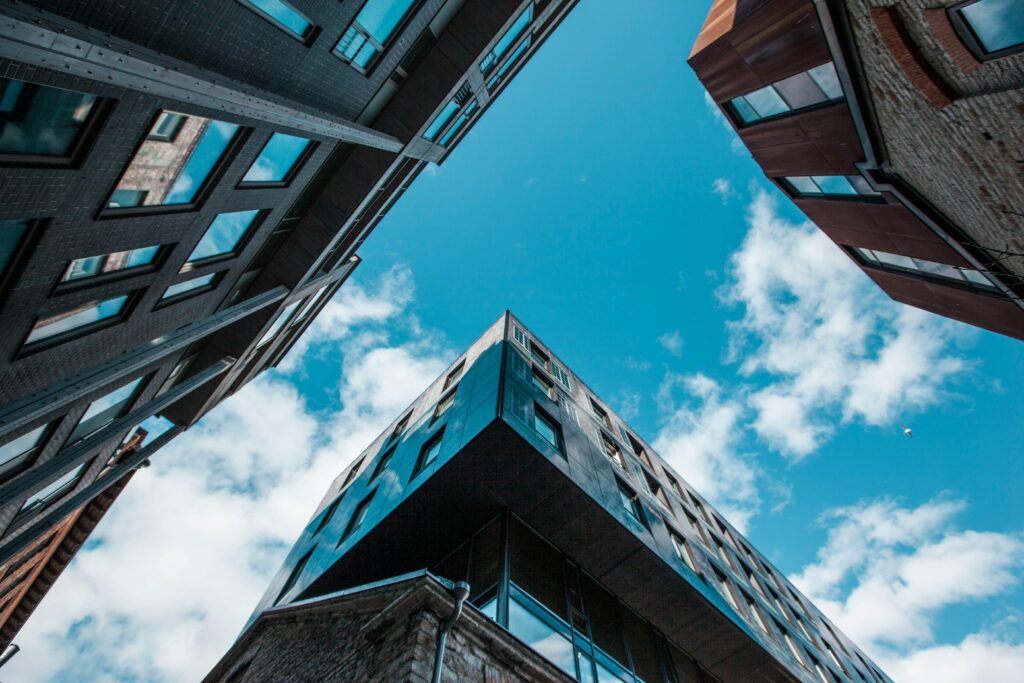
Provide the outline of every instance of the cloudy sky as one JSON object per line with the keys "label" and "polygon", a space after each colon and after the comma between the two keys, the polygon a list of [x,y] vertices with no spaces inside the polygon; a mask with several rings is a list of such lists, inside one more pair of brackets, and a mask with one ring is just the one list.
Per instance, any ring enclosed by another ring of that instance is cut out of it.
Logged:
{"label": "cloudy sky", "polygon": [[154,458],[152,467],[139,473],[18,637],[22,652],[3,670],[6,681],[194,681],[201,678],[230,645],[334,476],[500,314],[509,307],[720,509],[898,682],[1015,683],[1024,669],[1024,523],[1019,492],[1024,486],[1024,344],[892,303],[770,186],[709,106],[685,59],[707,3],[645,0],[643,11],[625,21],[612,2],[582,3],[444,165],[421,176],[365,246],[362,265],[281,367],[248,386]]}

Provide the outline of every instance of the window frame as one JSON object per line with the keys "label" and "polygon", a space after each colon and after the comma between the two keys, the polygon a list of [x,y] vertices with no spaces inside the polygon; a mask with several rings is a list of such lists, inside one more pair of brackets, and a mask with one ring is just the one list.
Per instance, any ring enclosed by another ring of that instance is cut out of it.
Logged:
{"label": "window frame", "polygon": [[121,323],[129,318],[141,300],[147,288],[143,287],[113,296],[109,296],[98,303],[121,296],[128,296],[124,305],[116,315],[59,333],[34,342],[28,342],[28,337],[40,317],[36,318],[24,336],[15,358],[19,359],[66,343]]}
{"label": "window frame", "polygon": [[262,226],[273,209],[257,209],[257,214],[245,229],[242,235],[231,251],[226,252],[190,261],[191,255],[207,235],[214,222],[222,215],[251,211],[252,209],[243,209],[238,211],[230,211],[220,212],[214,215],[199,238],[192,247],[188,257],[179,269],[178,274],[193,272],[209,265],[237,258],[245,249]]}
{"label": "window frame", "polygon": [[963,0],[946,8],[946,12],[957,36],[975,58],[982,62],[986,62],[1007,57],[1024,52],[1024,41],[1013,46],[990,52],[986,50],[983,43],[971,24],[962,14],[960,10],[974,4],[985,1],[983,0]]}
{"label": "window frame", "polygon": [[[247,143],[253,129],[244,123],[236,123],[201,115],[159,108],[151,118],[139,140],[125,161],[110,191],[106,193],[96,216],[97,220],[126,217],[150,216],[198,211],[208,199],[238,155]],[[172,113],[182,114],[187,118],[195,117],[237,125],[237,129],[217,160],[197,190],[191,202],[175,204],[160,204],[143,206],[115,207],[108,206],[121,181],[144,144],[150,140],[149,134],[164,111]]]}
{"label": "window frame", "polygon": [[279,0],[308,22],[310,26],[309,30],[302,36],[300,36],[276,19],[259,8],[251,4],[245,0],[236,0],[240,5],[260,18],[273,25],[292,39],[303,45],[307,46],[311,45],[320,32],[320,27],[313,22],[310,18],[296,8],[286,0]]}
{"label": "window frame", "polygon": [[[853,194],[804,193],[798,190],[787,177],[780,176],[771,178],[782,191],[792,200],[843,202],[853,202],[875,204],[888,204],[883,194],[877,191],[873,194],[862,194],[858,192]],[[839,175],[839,177],[847,178],[857,174]],[[789,176],[793,177],[809,177],[807,176]]]}
{"label": "window frame", "polygon": [[624,481],[622,477],[615,475],[620,503],[623,503],[622,499],[624,493],[630,499],[630,507],[628,508],[623,504],[621,506],[624,512],[646,529],[650,528],[648,520],[638,493]]}
{"label": "window frame", "polygon": [[[333,42],[329,53],[343,63],[352,68],[366,77],[370,77],[379,64],[398,38],[405,30],[412,19],[426,0],[413,0],[386,40],[382,43],[378,43],[358,21],[358,17],[368,3],[374,0],[364,0],[353,14],[351,19],[342,30],[337,40]],[[336,49],[346,34],[354,26],[358,26],[357,30],[365,34],[368,41],[373,39],[373,44],[377,49],[375,54],[364,67],[354,64],[354,60],[347,60]]]}
{"label": "window frame", "polygon": [[799,71],[788,76],[774,81],[752,91],[741,93],[722,102],[719,106],[733,124],[737,130],[742,130],[765,123],[774,122],[788,117],[800,115],[825,109],[847,101],[845,90],[841,97],[829,99],[797,109],[792,109],[760,118],[755,121],[745,122],[732,101],[740,97],[745,97],[767,87],[772,87],[780,98],[782,97],[775,88],[776,84],[830,63],[831,63],[839,76],[839,70],[835,66],[834,59],[810,68]]}
{"label": "window frame", "polygon": [[274,131],[263,145],[251,164],[242,175],[235,189],[244,190],[254,189],[285,188],[289,187],[319,146],[320,142],[311,138],[305,138],[309,143],[296,159],[281,181],[244,181],[245,176],[262,154],[276,133],[282,131]]}
{"label": "window frame", "polygon": [[367,516],[367,512],[375,497],[378,489],[374,488],[365,496],[360,501],[355,507],[342,535],[339,539],[337,546],[339,546],[361,528]]}
{"label": "window frame", "polygon": [[[52,294],[64,294],[124,280],[158,271],[165,265],[168,257],[177,245],[173,243],[155,245],[159,249],[150,263],[96,274],[71,280],[63,279],[73,261],[94,257],[80,257],[67,262],[52,290]],[[115,252],[96,255],[108,257]],[[123,251],[132,251],[135,249],[124,249]],[[135,247],[141,249],[146,247]]]}
{"label": "window frame", "polygon": [[[440,456],[441,448],[444,439],[445,427],[442,427],[429,437],[421,446],[411,478],[416,478],[431,465],[436,462]],[[437,454],[428,461],[426,456],[437,447]]]}
{"label": "window frame", "polygon": [[[224,278],[229,269],[225,269],[212,273],[207,273],[183,279],[179,281],[172,281],[164,290],[164,292],[154,305],[153,310],[155,311],[210,292],[216,289]],[[194,279],[199,279],[213,274],[212,280],[207,284],[173,295],[169,297],[165,296],[166,291],[175,285],[184,283]],[[191,274],[195,271],[187,271]]]}
{"label": "window frame", "polygon": [[0,272],[0,311],[7,299],[7,294],[15,285],[22,275],[42,236],[47,219],[39,218],[32,219],[3,219],[26,223],[25,231],[11,255],[7,263]]}
{"label": "window frame", "polygon": [[[848,245],[841,245],[844,250],[863,270],[871,270],[911,278],[917,280],[989,297],[1002,300],[1007,298],[1006,294],[994,285],[990,288],[973,284],[965,280],[961,281],[922,271],[903,268],[898,266],[881,263],[873,263],[861,254],[857,249],[870,249],[870,247],[859,247]],[[939,264],[962,270],[962,268],[948,264]],[[899,254],[893,255],[904,256]]]}
{"label": "window frame", "polygon": [[6,461],[0,464],[0,481],[7,481],[30,469],[38,457],[48,446],[57,426],[61,422],[61,418],[56,418],[41,425],[35,425],[3,443],[3,447],[22,437],[39,430],[39,434],[32,446]]}
{"label": "window frame", "polygon": [[43,84],[17,78],[4,78],[4,80],[14,80],[23,82],[28,87],[35,89],[48,88],[86,95],[92,95],[96,98],[90,112],[70,146],[67,154],[63,156],[23,155],[0,152],[0,167],[59,168],[80,168],[89,150],[102,128],[101,120],[106,120],[114,106],[114,100],[79,90]]}
{"label": "window frame", "polygon": [[[552,448],[560,455],[565,457],[565,438],[562,429],[561,423],[556,419],[546,410],[536,402],[534,402],[534,408],[533,423],[530,425],[534,433],[546,444]],[[558,444],[553,444],[540,434],[536,427],[536,421],[539,419],[552,429]]]}

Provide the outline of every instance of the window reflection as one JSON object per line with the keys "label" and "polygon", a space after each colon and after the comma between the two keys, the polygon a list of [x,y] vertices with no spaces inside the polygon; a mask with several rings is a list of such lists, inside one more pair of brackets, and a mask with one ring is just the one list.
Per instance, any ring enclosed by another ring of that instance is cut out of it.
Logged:
{"label": "window reflection", "polygon": [[312,144],[311,140],[281,133],[274,133],[266,144],[253,164],[242,179],[242,184],[283,184],[292,176],[304,154]]}
{"label": "window reflection", "polygon": [[125,310],[129,300],[130,295],[122,295],[104,300],[87,302],[72,309],[61,311],[55,314],[39,318],[33,326],[26,340],[26,344],[31,344],[55,337],[67,333],[92,326],[98,323],[120,317]]}
{"label": "window reflection", "polygon": [[1024,45],[1024,0],[977,0],[957,9],[958,14],[964,19],[985,52],[992,53],[1013,49]]}
{"label": "window reflection", "polygon": [[509,603],[509,631],[533,649],[575,678],[576,674],[572,644],[567,635],[556,631],[552,624],[554,619],[543,620],[537,616],[542,608],[534,606],[536,613],[526,608],[522,603],[526,601],[522,596],[518,599],[511,599]]}
{"label": "window reflection", "polygon": [[19,80],[0,78],[0,158],[37,157],[41,160],[70,160],[91,117],[97,109],[97,98],[92,95],[24,82]]}

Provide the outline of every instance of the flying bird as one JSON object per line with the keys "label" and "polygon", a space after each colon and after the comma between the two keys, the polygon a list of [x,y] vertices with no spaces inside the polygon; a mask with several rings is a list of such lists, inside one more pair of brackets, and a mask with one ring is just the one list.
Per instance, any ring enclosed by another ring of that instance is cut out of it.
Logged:
{"label": "flying bird", "polygon": [[911,429],[911,428],[901,424],[900,426],[902,430],[905,435],[911,438],[913,438],[913,433]]}

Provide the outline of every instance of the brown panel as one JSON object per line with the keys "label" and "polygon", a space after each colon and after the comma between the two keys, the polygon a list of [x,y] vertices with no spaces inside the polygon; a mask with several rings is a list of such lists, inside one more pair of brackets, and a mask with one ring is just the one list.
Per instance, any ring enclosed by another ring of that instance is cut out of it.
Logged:
{"label": "brown panel", "polygon": [[765,85],[734,49],[727,39],[722,39],[706,48],[699,54],[691,58],[689,63],[708,92],[715,101],[720,103],[740,95],[756,90]]}
{"label": "brown panel", "polygon": [[856,172],[855,164],[864,160],[864,155],[848,105],[840,103],[832,106],[755,125],[741,131],[740,136],[767,175],[775,177],[790,175],[848,175]]}
{"label": "brown panel", "polygon": [[764,5],[736,27],[728,38],[737,51],[763,82],[770,83],[829,61],[831,57],[816,13],[810,0],[777,0]]}

